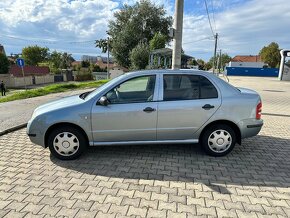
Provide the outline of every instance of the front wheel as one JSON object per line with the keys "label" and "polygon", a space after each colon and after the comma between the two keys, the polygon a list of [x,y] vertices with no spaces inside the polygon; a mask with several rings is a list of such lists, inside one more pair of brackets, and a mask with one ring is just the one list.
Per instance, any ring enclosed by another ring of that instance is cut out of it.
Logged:
{"label": "front wheel", "polygon": [[218,125],[214,125],[205,130],[205,131],[201,139],[201,142],[202,146],[206,153],[212,156],[223,156],[231,152],[231,151],[234,147],[236,143],[236,135],[234,131],[230,126],[224,124],[220,124]]}
{"label": "front wheel", "polygon": [[66,126],[68,127],[60,127],[52,131],[48,137],[48,145],[50,150],[53,155],[59,159],[64,160],[71,160],[75,159],[81,155],[83,153],[87,146],[87,141],[84,135],[76,128]]}

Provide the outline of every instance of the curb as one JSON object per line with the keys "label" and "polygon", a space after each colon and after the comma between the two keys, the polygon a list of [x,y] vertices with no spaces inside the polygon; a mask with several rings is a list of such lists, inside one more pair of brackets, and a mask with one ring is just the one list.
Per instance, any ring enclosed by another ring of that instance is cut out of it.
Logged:
{"label": "curb", "polygon": [[0,132],[0,136],[2,136],[11,132],[13,132],[26,127],[27,125],[27,123],[23,123],[25,124],[21,124],[17,126],[10,128]]}

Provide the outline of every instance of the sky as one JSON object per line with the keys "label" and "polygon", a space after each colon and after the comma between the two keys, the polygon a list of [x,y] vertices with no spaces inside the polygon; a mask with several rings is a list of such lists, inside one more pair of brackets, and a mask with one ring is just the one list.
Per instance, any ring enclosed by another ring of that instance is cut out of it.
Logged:
{"label": "sky", "polygon": [[[100,49],[94,47],[94,40],[107,37],[106,33],[108,21],[114,18],[113,14],[125,4],[133,5],[137,0],[0,0],[0,44],[4,45],[7,55],[20,53],[23,47],[31,45],[37,45],[62,52],[71,53],[78,61],[82,55],[103,55]],[[233,57],[237,55],[257,55],[262,47],[272,42],[277,42],[281,48],[290,49],[290,7],[289,0],[206,0],[209,12],[209,16],[213,31],[211,30],[204,0],[184,0],[183,39],[183,48],[186,54],[193,56],[197,59],[201,58],[207,61],[214,54],[214,44],[213,33],[219,33],[218,48]],[[154,0],[155,5],[164,5],[168,15],[174,16],[175,0]]]}

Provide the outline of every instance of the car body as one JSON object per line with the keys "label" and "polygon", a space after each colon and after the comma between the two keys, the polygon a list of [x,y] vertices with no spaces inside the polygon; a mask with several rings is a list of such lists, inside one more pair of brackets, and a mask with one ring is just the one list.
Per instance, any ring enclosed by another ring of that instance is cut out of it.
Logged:
{"label": "car body", "polygon": [[221,156],[230,152],[236,143],[241,144],[241,139],[257,135],[261,129],[264,120],[260,119],[262,103],[259,94],[252,90],[243,88],[236,88],[213,74],[204,71],[192,70],[151,70],[127,73],[112,80],[92,92],[68,97],[45,104],[35,109],[31,119],[28,123],[27,132],[32,142],[45,147],[49,147],[52,153],[60,159],[73,159],[80,155],[88,144],[92,146],[105,145],[179,143],[201,143],[208,154],[215,156]]}

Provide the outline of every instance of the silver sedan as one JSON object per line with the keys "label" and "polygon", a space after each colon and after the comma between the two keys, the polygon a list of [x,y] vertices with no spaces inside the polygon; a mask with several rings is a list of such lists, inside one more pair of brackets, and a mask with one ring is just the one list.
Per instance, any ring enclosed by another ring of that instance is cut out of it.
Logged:
{"label": "silver sedan", "polygon": [[214,75],[203,71],[191,70],[153,70],[128,73],[114,79],[102,86],[91,92],[84,93],[78,96],[72,96],[48,103],[37,108],[27,126],[27,132],[32,142],[44,147],[48,147],[53,155],[60,159],[74,159],[81,155],[88,146],[152,144],[167,144],[171,143],[180,144],[188,143],[192,144],[197,143],[201,144],[206,153],[213,156],[222,156],[228,154],[234,147],[236,143],[240,144],[243,138],[254,136],[258,134],[263,124],[261,117],[262,102],[259,94],[252,90],[243,88],[236,88]]}

